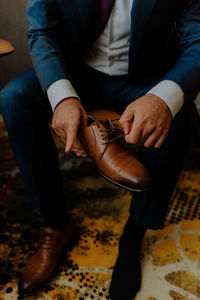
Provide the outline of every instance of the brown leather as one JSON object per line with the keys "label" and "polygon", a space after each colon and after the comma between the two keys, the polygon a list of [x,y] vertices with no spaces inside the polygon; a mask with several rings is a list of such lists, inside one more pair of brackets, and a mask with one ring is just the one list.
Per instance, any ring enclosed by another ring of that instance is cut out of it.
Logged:
{"label": "brown leather", "polygon": [[[141,191],[146,189],[150,187],[150,177],[146,169],[140,161],[128,150],[122,145],[118,139],[111,141],[110,140],[114,139],[122,133],[122,129],[115,130],[115,126],[119,126],[118,120],[112,122],[108,121],[105,121],[106,118],[110,116],[115,118],[117,115],[118,119],[120,116],[119,114],[105,110],[101,110],[99,114],[97,110],[89,113],[96,119],[89,125],[83,127],[79,135],[81,142],[96,164],[99,171],[106,179],[119,186],[128,190],[133,191]],[[107,135],[105,131],[108,133],[108,129],[112,134]],[[99,120],[100,118],[105,120],[103,121]]]}
{"label": "brown leather", "polygon": [[[101,121],[99,120],[104,121],[106,121],[108,119],[114,120],[115,119],[120,119],[121,115],[117,112],[111,110],[103,109],[97,109],[99,110],[94,110],[89,112],[90,115],[96,120]],[[124,130],[120,127],[122,131]]]}
{"label": "brown leather", "polygon": [[34,255],[29,259],[25,267],[19,282],[18,287],[18,292],[20,296],[27,296],[35,290],[51,275],[55,268],[58,262],[60,256],[64,247],[71,237],[75,229],[75,225],[71,219],[67,227],[64,231],[57,231],[50,228],[44,228],[41,234],[38,249]]}
{"label": "brown leather", "polygon": [[14,51],[14,47],[12,46],[10,42],[6,41],[7,40],[0,39],[0,55],[4,55],[10,53]]}

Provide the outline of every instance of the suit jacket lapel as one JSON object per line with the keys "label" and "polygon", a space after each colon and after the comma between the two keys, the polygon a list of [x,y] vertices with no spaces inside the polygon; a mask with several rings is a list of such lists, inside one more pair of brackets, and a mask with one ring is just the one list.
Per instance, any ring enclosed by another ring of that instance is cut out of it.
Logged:
{"label": "suit jacket lapel", "polygon": [[130,72],[133,62],[138,50],[143,37],[144,32],[148,21],[150,17],[156,0],[133,0],[133,4],[131,14],[131,29],[130,38],[129,59],[129,72]]}
{"label": "suit jacket lapel", "polygon": [[91,40],[93,41],[96,37],[98,33],[99,26],[98,21],[99,23],[99,0],[71,0],[73,1],[77,1],[77,7],[78,5],[80,15],[82,19],[83,24],[85,28],[86,33],[88,36],[89,40]]}
{"label": "suit jacket lapel", "polygon": [[85,26],[86,32],[88,32],[92,40],[97,39],[103,31],[106,25],[113,7],[115,0],[77,0],[77,2],[83,22]]}
{"label": "suit jacket lapel", "polygon": [[57,0],[60,8],[68,23],[71,23],[74,33],[76,34],[78,39],[84,40],[85,43],[88,42],[88,46],[94,40],[97,35],[98,30],[98,26],[99,4],[99,0]]}

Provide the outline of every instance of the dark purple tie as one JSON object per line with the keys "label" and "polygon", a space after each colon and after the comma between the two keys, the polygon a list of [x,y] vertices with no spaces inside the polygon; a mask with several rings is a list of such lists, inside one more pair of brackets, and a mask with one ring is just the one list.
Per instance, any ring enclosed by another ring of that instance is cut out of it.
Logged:
{"label": "dark purple tie", "polygon": [[99,0],[100,2],[100,8],[99,23],[100,27],[99,28],[99,36],[102,33],[107,23],[111,13],[112,9],[114,5],[115,0]]}

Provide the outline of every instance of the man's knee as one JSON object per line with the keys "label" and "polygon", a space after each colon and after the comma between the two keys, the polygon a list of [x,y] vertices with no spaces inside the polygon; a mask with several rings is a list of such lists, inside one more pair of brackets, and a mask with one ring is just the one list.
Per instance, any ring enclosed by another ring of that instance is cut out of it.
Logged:
{"label": "man's knee", "polygon": [[4,119],[6,122],[6,123],[10,121],[10,120],[14,120],[14,117],[16,113],[16,103],[19,99],[20,93],[22,96],[22,85],[18,78],[15,78],[4,87],[0,94],[0,103]]}
{"label": "man's knee", "polygon": [[[14,105],[18,100],[19,102],[19,98],[23,98],[29,92],[31,96],[31,90],[33,90],[31,87],[31,80],[30,76],[34,77],[34,74],[32,70],[29,70],[17,76],[13,79],[5,86],[1,92],[1,104],[2,110],[6,109],[11,106],[9,105]],[[35,81],[32,81],[32,85],[34,82]]]}
{"label": "man's knee", "polygon": [[[34,92],[36,89],[36,87],[34,83],[34,75],[35,76],[32,70],[27,71],[21,74],[16,77],[6,85],[0,93],[0,104],[2,111],[3,116],[5,121],[7,125],[10,124],[15,124],[15,122],[19,120],[20,116],[31,106],[31,100],[33,97]],[[33,80],[31,80],[31,76],[32,78]]]}

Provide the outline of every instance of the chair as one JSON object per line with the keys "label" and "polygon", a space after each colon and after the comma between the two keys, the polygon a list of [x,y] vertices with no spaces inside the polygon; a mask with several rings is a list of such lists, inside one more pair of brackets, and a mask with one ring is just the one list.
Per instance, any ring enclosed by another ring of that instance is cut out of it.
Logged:
{"label": "chair", "polygon": [[2,56],[13,52],[14,50],[14,48],[11,43],[5,40],[1,39],[0,40],[0,56]]}

